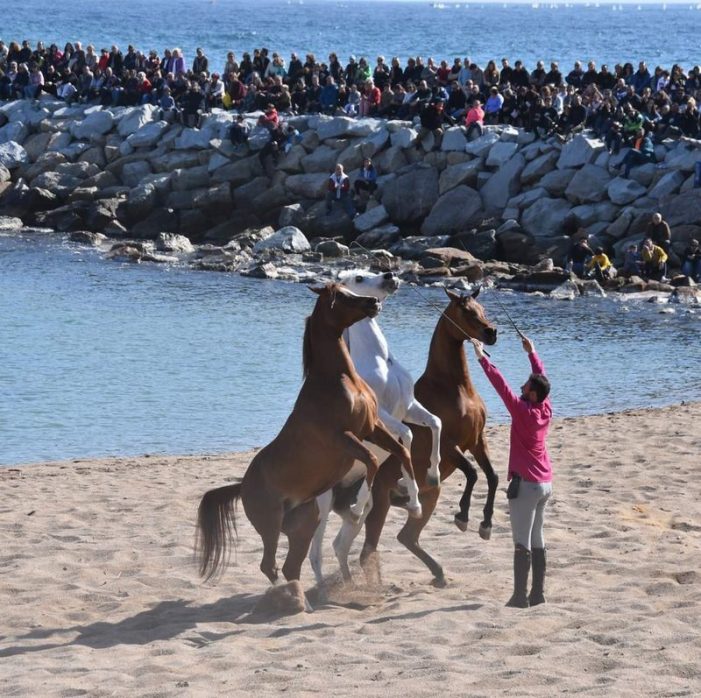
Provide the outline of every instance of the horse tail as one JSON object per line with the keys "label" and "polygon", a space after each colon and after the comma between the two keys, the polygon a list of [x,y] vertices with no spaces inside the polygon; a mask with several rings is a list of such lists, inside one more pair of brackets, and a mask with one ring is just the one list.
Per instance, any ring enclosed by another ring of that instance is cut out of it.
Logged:
{"label": "horse tail", "polygon": [[195,546],[198,557],[200,575],[208,580],[214,576],[228,561],[231,545],[235,545],[235,538],[237,534],[235,516],[235,506],[241,495],[241,482],[212,490],[205,493],[198,508],[197,531]]}

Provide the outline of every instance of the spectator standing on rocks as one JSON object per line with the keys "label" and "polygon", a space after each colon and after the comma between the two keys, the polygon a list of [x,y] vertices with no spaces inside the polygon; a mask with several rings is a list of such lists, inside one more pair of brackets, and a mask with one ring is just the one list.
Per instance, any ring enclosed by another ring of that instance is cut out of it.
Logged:
{"label": "spectator standing on rocks", "polygon": [[671,232],[670,227],[659,212],[652,213],[651,220],[647,227],[645,236],[651,239],[655,245],[661,247],[669,256],[671,245]]}

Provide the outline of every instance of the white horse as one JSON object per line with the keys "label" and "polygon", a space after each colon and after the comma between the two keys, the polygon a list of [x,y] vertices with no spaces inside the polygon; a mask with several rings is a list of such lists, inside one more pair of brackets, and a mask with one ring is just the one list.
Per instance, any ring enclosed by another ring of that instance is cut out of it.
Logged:
{"label": "white horse", "polygon": [[[422,406],[414,397],[414,383],[410,373],[391,355],[386,338],[375,319],[366,318],[344,330],[344,337],[357,371],[376,393],[380,418],[390,432],[407,448],[411,451],[412,431],[404,422],[429,427],[432,432],[432,449],[427,480],[430,485],[440,486],[439,474],[441,421]],[[309,557],[318,583],[322,583],[322,542],[329,513],[333,507],[345,521],[333,545],[344,579],[350,579],[348,556],[353,540],[357,537],[372,506],[371,495],[363,478],[354,504],[334,501],[334,490],[330,490],[317,497],[317,503],[320,513],[320,521],[313,540]],[[348,270],[339,275],[339,282],[359,295],[373,296],[382,302],[399,288],[400,281],[392,272],[376,273],[360,270]],[[408,510],[411,516],[421,517],[421,507],[417,483],[403,468],[403,476],[398,483],[409,495]],[[364,477],[364,466],[357,462],[340,485],[346,487]]]}

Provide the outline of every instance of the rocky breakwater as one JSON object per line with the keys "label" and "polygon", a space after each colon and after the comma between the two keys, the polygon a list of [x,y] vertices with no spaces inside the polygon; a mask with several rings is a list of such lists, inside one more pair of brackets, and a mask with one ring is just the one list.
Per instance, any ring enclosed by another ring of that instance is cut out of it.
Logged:
{"label": "rocky breakwater", "polygon": [[[248,145],[233,147],[227,138],[233,115],[219,110],[204,116],[199,130],[160,121],[155,107],[113,108],[65,104],[44,98],[37,102],[19,101],[0,106],[0,189],[0,215],[19,217],[25,224],[70,233],[82,241],[120,238],[139,242],[118,244],[111,252],[137,259],[151,253],[154,240],[163,251],[180,253],[200,267],[271,276],[281,258],[316,264],[366,248],[411,262],[403,267],[415,280],[458,277],[471,282],[489,275],[500,284],[527,290],[550,290],[572,279],[562,270],[573,233],[584,227],[593,241],[619,257],[628,242],[639,241],[653,211],[660,210],[672,228],[672,249],[679,255],[691,237],[701,237],[701,189],[693,189],[693,169],[701,157],[701,141],[666,141],[656,147],[657,163],[634,168],[629,179],[621,178],[615,168],[627,151],[610,157],[602,141],[582,134],[563,145],[556,139],[534,140],[534,135],[508,126],[488,127],[484,135],[468,143],[461,127],[448,128],[438,149],[431,135],[419,144],[413,122],[319,116],[295,116],[284,120],[300,131],[299,140],[276,163],[260,154],[270,136],[249,114],[252,130]],[[364,157],[372,157],[379,174],[377,191],[353,221],[339,208],[326,216],[324,199],[328,175],[339,161],[354,180]],[[646,284],[636,279],[624,288],[639,290]],[[573,293],[582,291],[583,285],[570,284]]]}

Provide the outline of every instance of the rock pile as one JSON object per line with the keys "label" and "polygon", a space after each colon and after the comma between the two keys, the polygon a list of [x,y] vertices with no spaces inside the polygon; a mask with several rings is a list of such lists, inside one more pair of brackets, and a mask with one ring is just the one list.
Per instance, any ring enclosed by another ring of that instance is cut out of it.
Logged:
{"label": "rock pile", "polygon": [[[206,247],[197,255],[202,266],[251,269],[273,248],[292,254],[310,254],[309,244],[325,257],[344,256],[354,245],[383,250],[420,262],[419,272],[434,277],[441,273],[473,279],[484,273],[484,259],[530,266],[547,257],[562,267],[574,232],[584,226],[594,241],[618,255],[628,242],[639,240],[653,210],[659,210],[672,227],[673,250],[679,255],[691,237],[701,237],[701,189],[693,189],[694,167],[701,158],[701,141],[666,141],[656,147],[657,162],[633,169],[629,180],[621,178],[616,168],[626,153],[610,157],[602,141],[580,134],[564,145],[555,139],[534,140],[534,135],[508,126],[488,127],[484,135],[468,143],[462,127],[449,128],[437,150],[431,136],[419,143],[413,122],[299,115],[285,120],[299,130],[302,138],[276,163],[260,155],[270,135],[255,125],[256,115],[248,115],[252,128],[249,144],[235,148],[227,139],[233,115],[219,110],[205,116],[199,130],[160,121],[156,107],[110,108],[64,104],[44,97],[36,102],[21,100],[0,107],[8,122],[0,130],[0,215],[20,217],[25,224],[71,233],[83,231],[139,240],[176,240]],[[379,172],[378,190],[353,221],[340,208],[326,216],[324,200],[328,175],[339,161],[354,180],[364,157],[372,157]],[[455,249],[470,255],[466,261]]]}

